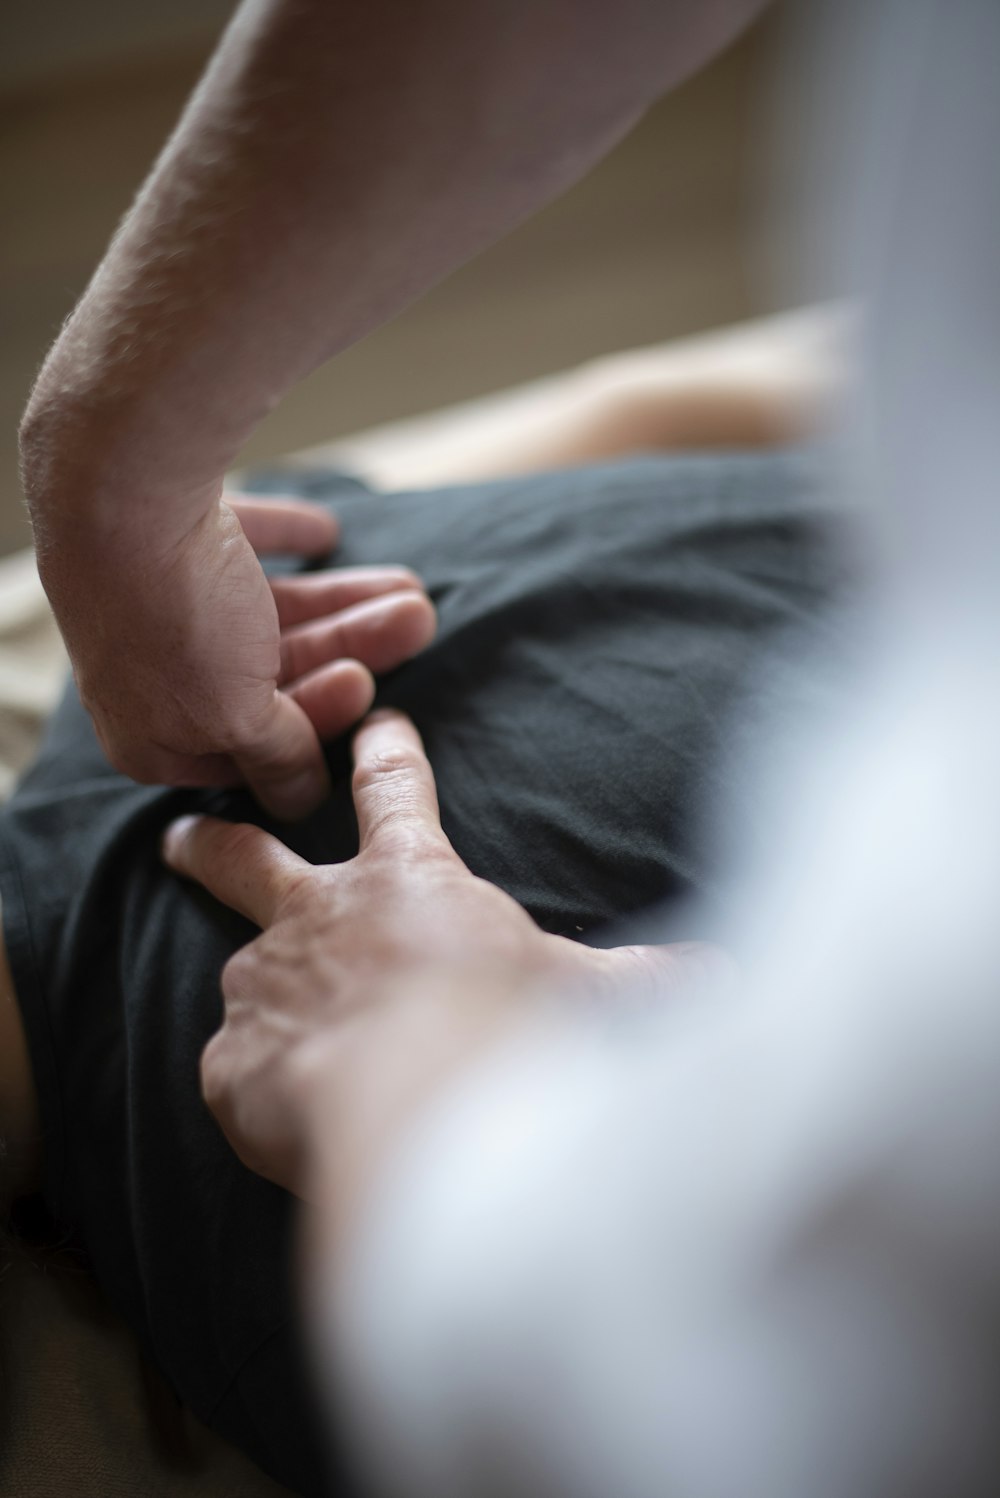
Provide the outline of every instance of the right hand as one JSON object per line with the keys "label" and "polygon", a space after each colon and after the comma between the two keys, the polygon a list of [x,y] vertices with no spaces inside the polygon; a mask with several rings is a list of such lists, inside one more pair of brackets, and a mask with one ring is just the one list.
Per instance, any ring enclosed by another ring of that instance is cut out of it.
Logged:
{"label": "right hand", "polygon": [[384,710],[371,716],[356,734],[353,792],[361,842],[357,857],[343,864],[313,867],[263,830],[204,817],[184,818],[167,830],[163,850],[169,865],[260,926],[263,934],[231,958],[223,973],[224,1023],[203,1056],[202,1076],[205,1098],[244,1164],[292,1190],[302,1180],[307,1127],[302,1112],[302,1056],[355,1031],[385,996],[418,992],[432,974],[435,986],[450,973],[460,975],[473,1013],[481,985],[494,990],[498,976],[512,997],[537,984],[584,986],[614,993],[639,984],[662,996],[715,957],[713,949],[689,946],[593,949],[542,931],[512,898],[468,871],[441,829],[433,774],[414,726],[402,714]]}
{"label": "right hand", "polygon": [[372,672],[393,669],[425,646],[434,635],[435,613],[416,575],[401,567],[347,568],[271,580],[262,571],[257,552],[280,551],[309,556],[326,554],[337,539],[337,523],[322,507],[303,502],[230,497],[210,507],[201,520],[165,548],[152,534],[126,535],[123,528],[98,542],[81,522],[60,527],[57,516],[48,516],[39,550],[39,568],[67,645],[80,694],[111,764],[142,783],[207,786],[245,783],[273,815],[294,819],[314,809],[329,789],[321,741],[338,735],[364,715],[375,693]]}

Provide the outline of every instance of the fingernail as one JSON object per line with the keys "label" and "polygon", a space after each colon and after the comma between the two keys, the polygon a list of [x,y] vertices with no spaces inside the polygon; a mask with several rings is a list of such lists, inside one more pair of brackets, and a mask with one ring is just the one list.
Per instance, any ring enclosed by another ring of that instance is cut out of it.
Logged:
{"label": "fingernail", "polygon": [[161,856],[169,865],[174,862],[187,835],[198,819],[195,815],[188,814],[178,818],[168,825],[162,834],[160,846]]}

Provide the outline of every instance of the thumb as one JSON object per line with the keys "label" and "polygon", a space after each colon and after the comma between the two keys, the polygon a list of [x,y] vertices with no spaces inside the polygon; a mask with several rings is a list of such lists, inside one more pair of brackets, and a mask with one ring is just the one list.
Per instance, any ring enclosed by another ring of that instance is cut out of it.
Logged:
{"label": "thumb", "polygon": [[674,944],[621,946],[604,951],[607,970],[622,988],[667,998],[686,993],[727,990],[735,984],[738,969],[734,959],[720,947],[703,942],[683,942]]}
{"label": "thumb", "polygon": [[284,692],[275,691],[269,713],[257,730],[252,744],[232,755],[242,778],[265,809],[280,820],[296,820],[315,809],[330,792],[330,782],[322,749],[314,727],[304,710]]}

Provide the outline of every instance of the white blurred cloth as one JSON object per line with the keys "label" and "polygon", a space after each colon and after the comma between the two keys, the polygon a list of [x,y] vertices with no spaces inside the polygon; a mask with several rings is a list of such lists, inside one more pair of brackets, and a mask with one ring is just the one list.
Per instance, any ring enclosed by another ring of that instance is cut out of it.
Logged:
{"label": "white blurred cloth", "polygon": [[747,908],[733,942],[745,954],[746,992],[607,1027],[577,1014],[496,1057],[426,1115],[383,1178],[345,1263],[329,1272],[325,1352],[370,1468],[386,1492],[425,1498],[911,1498],[1000,1493],[1000,852],[1000,172],[1000,9],[995,0],[851,0],[836,10],[834,37],[848,65],[809,57],[850,147],[851,262],[870,305],[868,369],[853,428],[855,466],[844,490],[867,500],[874,583],[868,657],[844,720],[813,725],[804,761],[769,776],[776,825],[772,860],[747,871]]}
{"label": "white blurred cloth", "polygon": [[[496,1493],[566,1498],[870,1498],[1000,1492],[995,1424],[1000,1394],[995,1347],[1000,1298],[1000,924],[995,915],[1000,873],[997,711],[969,714],[963,687],[872,706],[884,730],[876,764],[864,740],[826,762],[839,796],[813,801],[806,837],[786,839],[796,863],[756,907],[779,942],[750,960],[746,992],[603,1025],[575,1014],[500,1056],[439,1105],[395,1161],[337,1286],[329,1339],[352,1426],[385,1490],[422,1498],[479,1498]],[[858,868],[858,826],[867,828],[871,866]]]}

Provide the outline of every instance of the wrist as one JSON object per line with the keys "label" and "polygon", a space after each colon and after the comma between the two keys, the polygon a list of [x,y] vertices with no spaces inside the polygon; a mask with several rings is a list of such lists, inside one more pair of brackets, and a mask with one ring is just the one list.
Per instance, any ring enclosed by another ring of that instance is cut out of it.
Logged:
{"label": "wrist", "polygon": [[187,530],[220,498],[223,468],[212,471],[191,461],[191,452],[171,453],[152,420],[144,420],[142,412],[114,405],[66,385],[36,389],[20,426],[21,480],[41,558],[54,540],[74,553],[91,546],[102,553],[171,542]]}

